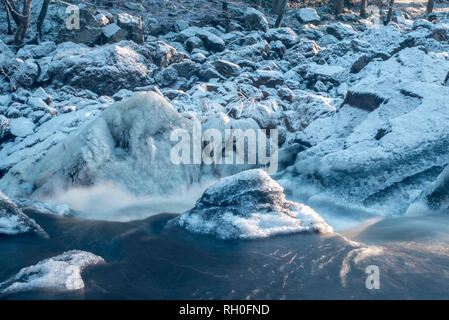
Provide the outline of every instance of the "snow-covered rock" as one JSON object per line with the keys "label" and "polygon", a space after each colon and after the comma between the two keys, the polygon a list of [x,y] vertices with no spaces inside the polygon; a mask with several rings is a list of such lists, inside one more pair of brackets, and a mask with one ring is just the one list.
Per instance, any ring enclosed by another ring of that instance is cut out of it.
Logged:
{"label": "snow-covered rock", "polygon": [[267,31],[269,26],[268,22],[266,18],[263,13],[253,8],[247,8],[244,14],[243,20],[244,18],[245,25],[248,30],[258,30]]}
{"label": "snow-covered rock", "polygon": [[49,237],[46,233],[34,220],[30,218],[22,212],[15,203],[0,191],[0,234],[13,235],[22,234],[24,233],[35,232],[44,237]]}
{"label": "snow-covered rock", "polygon": [[263,238],[275,235],[302,232],[332,232],[332,228],[311,208],[298,203],[287,201],[281,187],[264,171],[260,169],[255,169],[239,173],[223,179],[206,189],[194,208],[186,212],[170,222],[193,232],[213,235],[220,239],[231,239],[235,238],[244,239]]}
{"label": "snow-covered rock", "polygon": [[132,88],[146,84],[146,78],[150,71],[147,66],[148,62],[143,56],[136,52],[138,46],[131,42],[124,41],[119,43],[95,48],[89,48],[78,45],[67,43],[59,45],[48,68],[48,77],[62,84],[67,84],[82,89],[89,89],[99,94],[106,94],[111,95],[120,89]]}
{"label": "snow-covered rock", "polygon": [[321,190],[326,190],[341,199],[358,203],[371,207],[378,213],[403,213],[411,202],[419,195],[424,187],[436,179],[442,168],[448,164],[448,148],[449,128],[443,124],[449,121],[447,94],[449,90],[444,84],[449,68],[449,59],[447,53],[426,53],[417,48],[406,48],[386,61],[374,61],[367,65],[358,75],[358,80],[349,89],[345,104],[329,116],[315,120],[299,135],[303,140],[311,142],[314,146],[299,154],[295,166],[295,171],[300,177],[300,183],[310,182]]}
{"label": "snow-covered rock", "polygon": [[83,289],[85,285],[82,276],[82,271],[89,266],[105,263],[103,258],[88,252],[77,250],[72,250],[51,258],[43,260],[32,266],[21,269],[16,275],[5,281],[0,284],[0,292],[3,294],[8,294],[25,291],[41,289],[66,290],[78,290]]}
{"label": "snow-covered rock", "polygon": [[269,42],[278,40],[282,42],[287,48],[289,48],[296,44],[299,40],[297,35],[291,28],[287,27],[283,27],[281,28],[274,28],[270,29],[265,33],[265,37]]}
{"label": "snow-covered rock", "polygon": [[296,16],[299,21],[305,24],[312,23],[318,23],[320,22],[320,18],[315,9],[313,8],[301,8],[296,12]]}
{"label": "snow-covered rock", "polygon": [[11,134],[17,137],[26,137],[32,134],[33,134],[35,126],[33,122],[27,118],[21,117],[20,118],[12,119],[9,122],[9,126]]}

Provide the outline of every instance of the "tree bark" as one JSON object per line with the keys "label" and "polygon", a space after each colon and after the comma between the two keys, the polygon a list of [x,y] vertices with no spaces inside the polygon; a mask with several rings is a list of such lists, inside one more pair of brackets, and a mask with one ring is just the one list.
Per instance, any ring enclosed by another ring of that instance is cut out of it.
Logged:
{"label": "tree bark", "polygon": [[344,0],[334,0],[335,14],[338,15],[343,13],[344,4]]}
{"label": "tree bark", "polygon": [[15,3],[11,2],[8,0],[3,0],[3,1],[14,21],[18,27],[21,22],[21,15]]}
{"label": "tree bark", "polygon": [[6,13],[7,19],[7,25],[8,31],[7,29],[7,34],[10,35],[12,34],[12,28],[10,18],[10,13],[9,8],[6,4],[5,2]]}
{"label": "tree bark", "polygon": [[428,15],[432,13],[434,8],[434,0],[428,0],[426,11],[426,15]]}
{"label": "tree bark", "polygon": [[385,23],[386,26],[391,20],[391,19],[393,12],[394,0],[390,0],[389,5],[389,7]]}
{"label": "tree bark", "polygon": [[24,42],[25,35],[29,28],[30,22],[30,13],[32,4],[32,0],[23,0],[23,8],[22,13],[20,17],[20,23],[16,32],[15,37],[15,42],[17,46],[22,46]]}
{"label": "tree bark", "polygon": [[360,16],[363,18],[366,18],[366,12],[367,4],[367,0],[361,0]]}
{"label": "tree bark", "polygon": [[42,34],[42,29],[43,23],[45,19],[47,13],[50,0],[44,0],[42,6],[40,13],[37,20],[37,32],[38,36],[41,36]]}
{"label": "tree bark", "polygon": [[281,0],[281,4],[280,11],[279,11],[277,19],[275,23],[275,28],[279,28],[281,25],[284,14],[288,3],[288,0]]}

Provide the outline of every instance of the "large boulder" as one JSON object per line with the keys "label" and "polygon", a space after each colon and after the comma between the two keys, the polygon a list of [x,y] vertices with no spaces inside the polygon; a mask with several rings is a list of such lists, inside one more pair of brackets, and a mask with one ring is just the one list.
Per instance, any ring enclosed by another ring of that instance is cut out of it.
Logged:
{"label": "large boulder", "polygon": [[89,266],[105,263],[103,258],[88,252],[77,250],[72,250],[51,258],[40,261],[35,265],[23,268],[14,276],[0,284],[0,293],[4,295],[19,292],[42,289],[63,290],[79,290],[84,288],[84,282],[82,278],[82,271]]}
{"label": "large boulder", "polygon": [[171,159],[171,150],[173,146],[170,136],[174,129],[192,130],[192,121],[182,117],[163,97],[154,92],[141,92],[129,99],[123,100],[110,106],[99,116],[80,131],[73,134],[47,151],[45,156],[36,161],[21,163],[17,170],[13,167],[0,181],[0,185],[11,194],[22,197],[34,193],[37,197],[76,186],[88,186],[111,182],[136,194],[160,194],[180,188],[187,188],[197,180],[196,166],[187,164],[174,164]]}
{"label": "large boulder", "polygon": [[13,235],[21,234],[25,233],[34,232],[44,237],[48,237],[47,233],[32,219],[31,219],[20,210],[15,203],[0,191],[0,234]]}
{"label": "large boulder", "polygon": [[287,201],[283,192],[283,188],[264,171],[260,169],[255,169],[242,172],[223,179],[205,190],[193,209],[186,212],[171,222],[193,232],[213,235],[221,239],[230,239],[237,238],[241,239],[262,238],[275,235],[302,232],[332,232],[332,228],[311,208],[298,203]]}
{"label": "large boulder", "polygon": [[80,89],[88,89],[102,95],[112,95],[122,88],[128,89],[145,85],[147,77],[150,71],[147,67],[148,63],[146,58],[136,52],[138,46],[131,42],[123,42],[118,43],[95,48],[88,48],[83,46],[67,43],[59,45],[49,66],[47,73],[49,78],[61,84],[67,84]]}
{"label": "large boulder", "polygon": [[[440,173],[448,163],[449,146],[446,142],[449,137],[449,128],[445,124],[449,119],[447,111],[449,88],[444,85],[449,64],[446,54],[432,53],[427,54],[418,48],[407,48],[385,61],[372,61],[357,75],[358,79],[349,89],[345,104],[338,107],[338,112],[317,119],[311,123],[298,136],[314,146],[298,154],[295,166],[295,170],[302,184],[311,183],[320,190],[325,190],[343,200],[361,204],[380,214],[397,214],[404,213],[408,206]],[[316,199],[323,199],[323,194],[311,196]]]}

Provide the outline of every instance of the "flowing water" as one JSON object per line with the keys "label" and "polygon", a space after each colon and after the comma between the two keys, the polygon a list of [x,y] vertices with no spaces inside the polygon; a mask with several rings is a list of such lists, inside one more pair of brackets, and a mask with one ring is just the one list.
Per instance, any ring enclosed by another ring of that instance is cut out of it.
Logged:
{"label": "flowing water", "polygon": [[[26,213],[36,220],[51,236],[47,240],[31,235],[12,237],[0,237],[0,279],[6,279],[18,272],[21,268],[35,264],[39,261],[73,249],[89,251],[104,258],[107,264],[88,267],[83,273],[85,288],[77,291],[65,292],[51,290],[37,290],[6,295],[2,299],[321,299],[383,299],[388,298],[449,299],[449,216],[432,216],[372,219],[349,229],[340,228],[339,233],[331,235],[307,234],[296,234],[249,241],[219,241],[207,236],[192,234],[177,228],[166,228],[166,222],[177,215],[169,214],[157,214],[143,220],[120,222],[85,220],[47,215],[28,210]],[[380,273],[380,289],[370,289],[366,287],[366,266],[377,265]]]}

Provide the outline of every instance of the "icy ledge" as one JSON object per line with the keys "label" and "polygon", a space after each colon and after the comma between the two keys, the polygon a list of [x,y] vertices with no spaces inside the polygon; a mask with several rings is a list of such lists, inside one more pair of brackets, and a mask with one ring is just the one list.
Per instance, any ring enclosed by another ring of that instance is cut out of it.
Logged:
{"label": "icy ledge", "polygon": [[22,210],[9,198],[0,191],[0,234],[13,235],[21,234],[25,233],[34,232],[44,237],[48,237],[48,234],[32,219],[22,212]]}
{"label": "icy ledge", "polygon": [[15,276],[0,284],[0,293],[5,294],[36,289],[78,290],[84,288],[84,283],[80,273],[88,266],[106,262],[103,258],[88,252],[76,250],[72,250],[51,258],[39,262],[35,265],[21,269]]}
{"label": "icy ledge", "polygon": [[260,169],[255,169],[242,172],[223,179],[206,189],[194,208],[171,221],[171,223],[184,228],[192,232],[213,235],[220,239],[246,239],[265,238],[275,235],[302,232],[316,232],[325,233],[332,232],[332,228],[311,208],[301,204],[287,201],[283,192],[283,188],[264,171]]}

